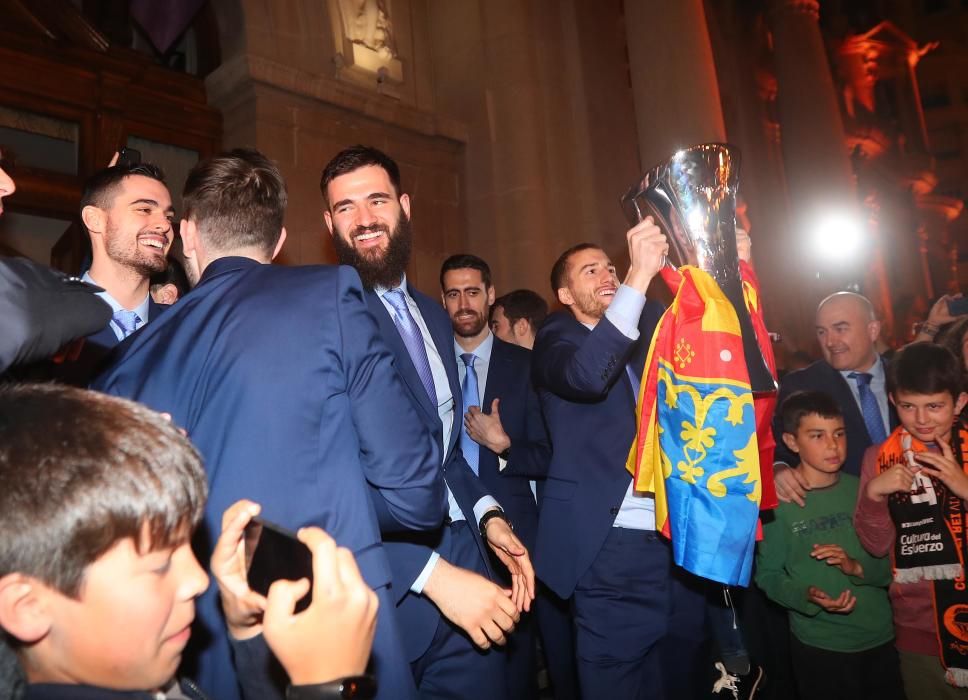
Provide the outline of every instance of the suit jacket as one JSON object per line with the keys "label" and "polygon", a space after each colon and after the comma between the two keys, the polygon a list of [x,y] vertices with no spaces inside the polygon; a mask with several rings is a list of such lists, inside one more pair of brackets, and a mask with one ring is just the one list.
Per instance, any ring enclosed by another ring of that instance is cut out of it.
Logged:
{"label": "suit jacket", "polygon": [[[111,317],[109,306],[108,311],[108,323],[95,332],[84,337],[64,348],[55,359],[46,359],[13,371],[12,376],[22,381],[32,381],[36,382],[51,381],[84,388],[88,386],[102,370],[111,365],[119,346],[127,343],[140,332],[141,328],[123,341],[119,341],[110,325]],[[170,305],[157,304],[149,297],[148,323],[154,322]]]}
{"label": "suit jacket", "polygon": [[603,317],[591,332],[567,311],[550,315],[536,337],[532,361],[533,375],[550,435],[553,451],[542,500],[534,562],[538,576],[561,598],[569,599],[579,578],[588,570],[601,548],[617,515],[632,477],[624,466],[636,433],[635,394],[626,370],[627,363],[638,377],[643,370],[653,331],[663,310],[660,303],[648,301],[639,320],[640,338],[634,342]]}
{"label": "suit jacket", "polygon": [[[843,412],[847,441],[847,454],[843,468],[844,472],[859,477],[863,454],[872,442],[862,414],[847,382],[839,371],[830,366],[825,360],[819,360],[805,368],[789,373],[780,382],[776,412],[773,423],[774,438],[777,444],[774,458],[776,462],[784,462],[793,467],[800,462],[798,456],[788,449],[782,440],[783,429],[780,408],[784,400],[792,393],[806,390],[826,392],[833,397]],[[888,402],[890,431],[897,427],[899,421],[892,403]]]}
{"label": "suit jacket", "polygon": [[[446,371],[449,386],[455,402],[454,423],[442,462],[444,478],[465,517],[476,540],[485,567],[490,571],[487,545],[481,540],[473,507],[487,492],[462,455],[459,445],[459,431],[462,427],[460,383],[453,346],[453,332],[450,320],[440,303],[421,293],[408,284],[408,292],[415,301],[428,328]],[[452,561],[441,540],[442,530],[432,532],[406,533],[384,538],[393,576],[393,590],[397,597],[404,642],[412,661],[420,657],[430,645],[440,619],[440,612],[427,598],[413,594],[409,589],[423,570],[433,551],[437,551],[445,560]],[[440,446],[443,441],[443,428],[437,409],[428,396],[406,347],[388,311],[375,291],[367,291],[365,295],[370,310],[377,322],[382,337],[393,354],[399,375],[406,387],[412,403],[426,430],[431,433],[434,444]],[[401,443],[412,440],[407,432],[395,427],[393,431]]]}
{"label": "suit jacket", "polygon": [[93,287],[61,272],[22,258],[0,258],[0,374],[12,365],[31,363],[52,356],[66,343],[101,328],[111,320],[111,307],[94,294]]}
{"label": "suit jacket", "polygon": [[[221,512],[241,497],[262,503],[262,517],[293,530],[311,524],[324,528],[341,545],[353,550],[365,581],[379,593],[390,584],[390,571],[380,532],[439,528],[447,510],[438,449],[413,409],[363,299],[363,290],[355,269],[331,267],[277,267],[238,257],[225,257],[209,264],[198,286],[168,312],[134,335],[116,364],[99,379],[94,388],[131,398],[172,415],[173,423],[185,429],[204,457],[210,495],[195,546],[205,562],[220,529]],[[192,636],[201,642],[198,668],[185,668],[212,697],[231,698],[238,694],[214,585],[199,601],[198,613],[205,630]],[[400,647],[397,658],[379,659],[378,666],[407,665]],[[379,615],[391,615],[393,603],[385,604]],[[412,439],[398,440],[401,431]]]}
{"label": "suit jacket", "polygon": [[529,474],[540,473],[546,474],[551,455],[551,450],[541,415],[539,400],[531,382],[531,352],[524,348],[507,343],[494,336],[482,406],[485,413],[489,413],[494,399],[500,399],[499,411],[503,428],[511,440],[510,454],[505,470],[499,471],[498,455],[484,446],[480,446],[478,465],[480,479],[488,490],[501,504],[525,546],[533,552],[537,533],[538,511],[528,478]]}

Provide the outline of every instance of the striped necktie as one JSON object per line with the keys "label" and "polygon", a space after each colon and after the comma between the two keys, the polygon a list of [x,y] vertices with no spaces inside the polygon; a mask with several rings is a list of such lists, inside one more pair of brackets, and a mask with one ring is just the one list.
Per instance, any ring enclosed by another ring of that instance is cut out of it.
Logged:
{"label": "striped necktie", "polygon": [[121,339],[123,340],[132,334],[137,329],[137,324],[142,321],[136,312],[123,309],[119,309],[113,313],[112,319],[121,331]]}
{"label": "striped necktie", "polygon": [[433,406],[437,407],[437,397],[432,373],[422,333],[408,307],[404,293],[400,288],[394,288],[384,293],[384,297],[394,309],[394,322],[407,349],[419,377],[428,395]]}
{"label": "striped necktie", "polygon": [[883,420],[877,400],[870,388],[872,377],[871,373],[851,372],[847,376],[856,381],[862,414],[873,445],[877,445],[884,442],[887,438]]}
{"label": "striped necktie", "polygon": [[[460,355],[466,367],[466,372],[462,388],[462,415],[466,415],[470,406],[480,406],[478,379],[474,364],[477,355],[471,353],[464,353]],[[475,474],[479,474],[479,446],[469,435],[463,425],[460,433],[462,453]]]}

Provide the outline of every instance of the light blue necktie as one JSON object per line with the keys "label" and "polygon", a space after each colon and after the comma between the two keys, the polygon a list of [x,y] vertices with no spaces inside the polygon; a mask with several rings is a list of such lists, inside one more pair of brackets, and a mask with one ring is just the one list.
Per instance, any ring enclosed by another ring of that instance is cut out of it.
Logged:
{"label": "light blue necktie", "polygon": [[[468,412],[470,406],[480,406],[478,379],[474,365],[477,356],[472,353],[462,353],[461,357],[466,367],[466,372],[462,388],[462,416]],[[479,446],[468,434],[462,419],[461,440],[461,449],[467,462],[475,473],[479,474]]]}
{"label": "light blue necktie", "polygon": [[119,309],[113,313],[112,319],[122,332],[122,340],[126,338],[136,330],[137,324],[142,321],[136,312],[123,309]]}
{"label": "light blue necktie", "polygon": [[873,444],[877,445],[887,440],[883,420],[877,400],[870,388],[872,377],[871,373],[850,372],[847,377],[856,380],[863,417]]}
{"label": "light blue necktie", "polygon": [[408,351],[420,379],[428,395],[433,406],[437,407],[437,397],[433,377],[422,334],[408,307],[404,293],[399,287],[385,292],[384,297],[394,309],[394,322]]}

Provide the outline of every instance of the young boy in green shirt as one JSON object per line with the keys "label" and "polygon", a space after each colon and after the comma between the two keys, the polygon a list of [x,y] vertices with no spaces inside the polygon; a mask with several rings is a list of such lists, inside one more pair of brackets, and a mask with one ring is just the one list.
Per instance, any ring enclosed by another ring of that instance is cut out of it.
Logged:
{"label": "young boy in green shirt", "polygon": [[898,657],[894,647],[891,609],[886,590],[892,576],[888,559],[871,557],[860,545],[852,523],[859,483],[856,477],[839,472],[846,456],[846,439],[842,411],[829,395],[819,392],[797,392],[781,406],[785,444],[801,458],[796,470],[810,488],[805,506],[781,503],[765,526],[756,561],[756,582],[769,598],[788,609],[792,635],[791,652],[800,700],[848,698],[853,699],[903,700]]}

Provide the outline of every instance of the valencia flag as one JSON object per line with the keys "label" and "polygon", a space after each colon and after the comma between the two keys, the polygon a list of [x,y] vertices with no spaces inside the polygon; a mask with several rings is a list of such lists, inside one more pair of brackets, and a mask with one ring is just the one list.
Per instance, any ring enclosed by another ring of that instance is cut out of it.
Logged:
{"label": "valencia flag", "polygon": [[[774,443],[770,427],[776,394],[753,395],[747,371],[739,322],[732,304],[709,274],[691,265],[676,270],[667,268],[661,273],[676,297],[660,320],[652,340],[637,404],[638,432],[627,463],[638,491],[655,493],[656,528],[671,539],[676,564],[697,575],[729,585],[748,585],[759,527],[759,510],[776,506],[772,469]],[[750,266],[741,262],[744,297],[767,365],[775,376],[775,362],[763,318],[757,279]]]}

